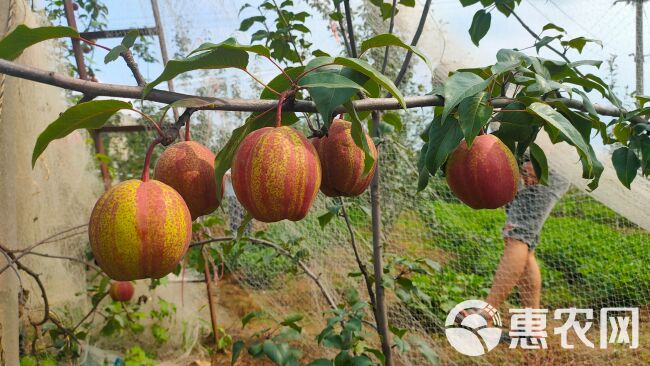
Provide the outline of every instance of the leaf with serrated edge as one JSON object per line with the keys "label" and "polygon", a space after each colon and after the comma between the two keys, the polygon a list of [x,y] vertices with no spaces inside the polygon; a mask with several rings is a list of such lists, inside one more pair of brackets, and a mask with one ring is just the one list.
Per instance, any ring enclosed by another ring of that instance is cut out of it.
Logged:
{"label": "leaf with serrated edge", "polygon": [[375,160],[371,153],[363,128],[353,104],[350,101],[344,104],[346,109],[352,120],[351,135],[354,141],[357,146],[363,149],[365,157],[364,160],[364,167],[363,174],[367,174],[371,170]]}
{"label": "leaf with serrated edge", "polygon": [[391,80],[365,61],[359,59],[343,57],[337,57],[332,61],[335,63],[355,70],[363,74],[372,79],[382,86],[396,98],[402,107],[405,109],[407,108],[403,96]]}
{"label": "leaf with serrated edge", "polygon": [[404,43],[400,38],[393,34],[381,34],[366,40],[362,42],[360,50],[361,54],[365,52],[371,48],[391,46],[395,46],[403,48],[415,54],[423,60],[430,69],[432,69],[431,63],[424,53],[417,48],[408,44]]}
{"label": "leaf with serrated edge", "polygon": [[25,49],[35,44],[46,40],[65,37],[79,37],[79,33],[70,27],[56,26],[32,28],[25,26],[27,25],[20,24],[10,33],[0,41],[0,59],[12,61],[22,54]]}
{"label": "leaf with serrated edge", "polygon": [[73,106],[64,112],[41,133],[37,139],[33,152],[32,159],[32,169],[38,158],[52,141],[63,138],[75,130],[80,129],[94,129],[102,127],[114,113],[122,109],[132,109],[132,105],[127,102],[116,100],[96,100],[78,104]]}
{"label": "leaf with serrated edge", "polygon": [[442,122],[444,122],[453,109],[464,99],[468,97],[476,94],[486,88],[491,79],[492,78],[484,79],[473,73],[467,72],[460,72],[452,75],[445,84],[444,91],[444,96],[445,102],[442,115]]}
{"label": "leaf with serrated edge", "polygon": [[243,69],[247,67],[249,56],[245,51],[229,48],[218,48],[207,52],[189,57],[181,60],[171,60],[168,62],[160,76],[150,83],[146,85],[143,91],[143,98],[157,85],[164,81],[170,80],[182,73],[195,70],[204,69],[211,69],[234,68]]}
{"label": "leaf with serrated edge", "polygon": [[459,104],[459,118],[460,126],[468,146],[471,147],[473,141],[480,131],[490,118],[492,114],[493,108],[486,103],[489,96],[487,92],[483,91],[473,96],[466,98]]}
{"label": "leaf with serrated edge", "polygon": [[641,163],[634,151],[625,146],[619,148],[612,153],[612,162],[616,171],[617,176],[619,180],[626,188],[630,189],[631,185],[637,174],[638,169],[641,167]]}

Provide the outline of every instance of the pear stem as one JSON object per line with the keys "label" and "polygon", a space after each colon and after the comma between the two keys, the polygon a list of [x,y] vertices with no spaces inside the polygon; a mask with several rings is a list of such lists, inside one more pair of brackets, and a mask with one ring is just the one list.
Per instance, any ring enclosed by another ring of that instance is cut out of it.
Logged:
{"label": "pear stem", "polygon": [[287,92],[285,91],[281,93],[280,94],[279,101],[277,106],[276,123],[276,127],[281,127],[282,113],[282,108],[287,96]]}
{"label": "pear stem", "polygon": [[185,125],[185,141],[191,141],[190,130],[190,118],[188,118]]}
{"label": "pear stem", "polygon": [[141,180],[146,183],[149,179],[150,161],[151,163],[152,154],[155,147],[157,145],[162,141],[162,140],[161,136],[152,141],[147,150],[145,158],[143,171],[142,173]]}

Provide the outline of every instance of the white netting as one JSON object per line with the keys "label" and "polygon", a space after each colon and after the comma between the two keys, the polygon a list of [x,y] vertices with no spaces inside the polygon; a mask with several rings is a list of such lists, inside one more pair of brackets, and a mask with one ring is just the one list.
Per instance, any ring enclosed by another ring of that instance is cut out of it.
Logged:
{"label": "white netting", "polygon": [[[415,155],[389,139],[381,148],[381,191],[383,236],[388,261],[394,255],[428,258],[440,264],[440,271],[432,276],[410,275],[414,283],[432,299],[429,303],[405,304],[389,293],[389,314],[392,324],[413,330],[413,335],[430,344],[444,364],[489,363],[504,363],[508,360],[538,360],[544,356],[549,364],[615,361],[624,356],[613,356],[612,352],[587,350],[561,351],[552,334],[552,326],[558,326],[549,314],[550,349],[541,354],[508,351],[505,345],[481,359],[467,359],[451,348],[444,337],[444,318],[451,307],[464,300],[486,297],[504,246],[501,233],[506,217],[504,209],[475,211],[462,204],[452,195],[443,178],[434,178],[424,193],[416,193],[417,172],[413,164]],[[570,307],[600,308],[611,306],[637,306],[643,308],[650,296],[650,278],[643,268],[649,259],[650,234],[633,222],[648,222],[638,216],[624,217],[592,197],[601,195],[616,203],[622,198],[638,197],[645,182],[636,183],[633,193],[608,184],[607,172],[602,187],[591,195],[575,185],[561,198],[544,225],[536,252],[542,272],[542,306],[551,309]],[[254,294],[257,302],[278,317],[297,311],[307,314],[306,343],[324,325],[323,312],[329,308],[316,284],[284,257],[270,257],[271,249],[255,249],[241,257],[231,268],[238,282]],[[321,196],[306,219],[297,223],[285,222],[269,225],[254,224],[254,230],[265,229],[267,238],[279,242],[296,242],[290,248],[294,253],[301,249],[309,250],[308,266],[335,295],[340,302],[347,287],[354,286],[363,294],[365,286],[359,277],[349,277],[348,273],[358,271],[350,244],[350,238],[343,219],[335,219],[322,231],[317,219],[332,201]],[[369,207],[369,193],[354,199],[346,199],[346,206],[354,228],[356,240],[365,261],[369,265],[371,241]],[[553,167],[569,178],[580,168],[561,145],[546,148]],[[398,358],[406,364],[427,364],[414,346],[412,351]],[[521,307],[516,289],[500,309],[505,319],[509,307]],[[612,206],[628,214],[632,213],[630,206]]]}

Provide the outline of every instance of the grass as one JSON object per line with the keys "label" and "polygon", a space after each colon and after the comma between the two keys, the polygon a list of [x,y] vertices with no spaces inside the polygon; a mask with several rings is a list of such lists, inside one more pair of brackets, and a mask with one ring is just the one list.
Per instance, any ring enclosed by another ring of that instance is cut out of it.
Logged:
{"label": "grass", "polygon": [[[587,196],[571,192],[561,200],[544,225],[537,251],[543,278],[543,304],[551,308],[570,306],[587,306],[595,308],[606,306],[639,306],[647,303],[650,298],[650,273],[643,270],[650,259],[650,234],[633,226],[629,221]],[[436,200],[429,202],[433,209],[420,210],[429,214],[433,213],[433,217],[422,218],[432,239],[429,245],[446,251],[451,259],[439,275],[432,277],[420,276],[416,281],[429,295],[437,299],[434,304],[443,314],[451,301],[483,297],[484,289],[489,286],[503,249],[501,229],[505,220],[505,210],[474,210],[454,200]],[[405,232],[423,229],[410,226],[410,218],[394,225]],[[517,301],[513,295],[512,302]]]}

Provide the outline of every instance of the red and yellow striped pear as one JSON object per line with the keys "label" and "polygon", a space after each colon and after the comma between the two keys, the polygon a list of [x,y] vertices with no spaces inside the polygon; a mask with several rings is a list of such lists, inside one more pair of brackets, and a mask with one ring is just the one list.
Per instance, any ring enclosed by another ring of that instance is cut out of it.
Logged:
{"label": "red and yellow striped pear", "polygon": [[351,134],[351,122],[335,118],[328,131],[328,136],[317,138],[311,140],[320,158],[323,175],[321,190],[324,194],[330,197],[345,196],[357,196],[364,192],[370,184],[375,171],[378,154],[372,139],[364,133],[366,139],[375,162],[368,174],[363,174],[365,154],[363,150],[356,145]]}
{"label": "red and yellow striped pear", "polygon": [[265,222],[274,222],[286,219],[297,221],[306,216],[318,192],[321,182],[321,168],[318,156],[314,148],[305,136],[291,127],[268,127],[257,130],[245,137],[235,154],[231,171],[233,188],[239,201],[255,219]]}
{"label": "red and yellow striped pear", "polygon": [[131,300],[133,296],[134,292],[134,288],[133,284],[129,281],[116,281],[111,283],[109,291],[109,296],[110,294],[112,300],[117,301],[126,302]]}
{"label": "red and yellow striped pear", "polygon": [[110,189],[96,203],[90,218],[89,229],[89,239],[94,256],[102,270],[113,280],[126,281],[147,278],[160,278],[171,272],[181,260],[187,250],[191,237],[191,219],[189,210],[182,198],[174,189],[165,184],[155,180],[127,180]]}
{"label": "red and yellow striped pear", "polygon": [[446,165],[446,179],[449,186],[454,193],[462,202],[475,209],[492,209],[500,207],[512,201],[517,193],[519,178],[519,172],[516,160],[507,146],[494,135],[480,135],[474,139],[471,148],[467,147],[466,141],[462,140],[460,144],[451,155]]}
{"label": "red and yellow striped pear", "polygon": [[174,188],[184,199],[190,211],[193,220],[200,216],[209,214],[217,209],[220,200],[217,196],[216,181],[214,167],[215,155],[206,146],[194,141],[184,141],[172,145],[163,152],[157,162],[154,171],[154,178]]}

